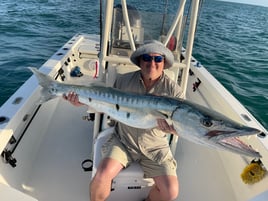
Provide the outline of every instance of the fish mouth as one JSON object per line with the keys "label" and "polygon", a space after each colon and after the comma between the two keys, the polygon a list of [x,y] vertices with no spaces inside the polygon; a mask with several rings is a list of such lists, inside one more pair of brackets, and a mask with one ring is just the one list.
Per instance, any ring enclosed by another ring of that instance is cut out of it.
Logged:
{"label": "fish mouth", "polygon": [[255,150],[249,145],[245,143],[237,137],[228,137],[230,138],[225,138],[218,141],[218,144],[235,152],[238,153],[252,157],[256,158],[260,158],[262,157],[259,152],[258,152]]}
{"label": "fish mouth", "polygon": [[215,143],[220,147],[226,150],[228,150],[241,155],[244,155],[256,158],[260,158],[262,157],[259,152],[255,150],[249,145],[244,142],[238,137],[242,136],[246,136],[253,135],[261,133],[262,132],[257,129],[253,128],[247,128],[247,130],[243,132],[242,131],[232,130],[227,131],[225,130],[213,130],[207,133],[206,136],[208,136],[208,139],[213,141]]}

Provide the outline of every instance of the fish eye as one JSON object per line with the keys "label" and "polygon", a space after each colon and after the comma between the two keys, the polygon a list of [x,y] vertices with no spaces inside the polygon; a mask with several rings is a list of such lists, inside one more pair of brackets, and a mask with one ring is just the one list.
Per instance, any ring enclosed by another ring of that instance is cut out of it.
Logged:
{"label": "fish eye", "polygon": [[210,118],[208,117],[204,117],[206,118],[202,118],[201,121],[202,125],[204,125],[206,127],[211,127],[213,123],[212,122]]}
{"label": "fish eye", "polygon": [[50,88],[49,91],[51,93],[56,93],[57,92],[56,88]]}

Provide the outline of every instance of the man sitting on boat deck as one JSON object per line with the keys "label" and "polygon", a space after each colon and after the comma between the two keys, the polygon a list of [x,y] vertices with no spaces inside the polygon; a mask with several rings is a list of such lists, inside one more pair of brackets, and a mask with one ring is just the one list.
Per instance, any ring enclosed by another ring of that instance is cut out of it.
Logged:
{"label": "man sitting on boat deck", "polygon": [[[112,180],[120,171],[134,161],[138,161],[143,169],[145,177],[153,178],[155,183],[145,201],[168,201],[175,200],[179,192],[179,184],[176,172],[176,162],[171,152],[166,135],[166,133],[176,134],[174,128],[167,123],[164,119],[158,119],[158,127],[150,130],[140,129],[131,127],[119,122],[116,123],[115,129],[109,141],[102,147],[103,158],[91,183],[90,188],[90,201],[101,201],[105,200],[109,197]],[[127,92],[133,92],[141,94],[150,94],[177,97],[181,97],[181,89],[177,83],[164,74],[164,69],[170,68],[173,64],[174,58],[170,50],[166,48],[163,44],[157,41],[150,41],[134,51],[130,58],[133,63],[140,67],[140,70],[122,75],[116,79],[114,87]],[[65,98],[75,105],[81,105],[77,95],[73,93],[69,93]]]}

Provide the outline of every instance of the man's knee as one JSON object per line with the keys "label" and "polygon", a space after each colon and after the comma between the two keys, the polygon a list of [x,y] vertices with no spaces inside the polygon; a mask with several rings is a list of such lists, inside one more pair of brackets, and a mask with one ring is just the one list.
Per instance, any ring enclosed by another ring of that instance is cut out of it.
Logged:
{"label": "man's knee", "polygon": [[178,197],[179,193],[179,188],[177,185],[177,188],[173,187],[169,188],[167,192],[166,199],[164,200],[170,200],[170,201],[174,200]]}
{"label": "man's knee", "polygon": [[108,158],[104,158],[101,163],[97,169],[97,171],[93,179],[93,180],[104,181],[111,181],[123,168],[123,166],[116,160]]}
{"label": "man's knee", "polygon": [[170,186],[166,188],[159,189],[160,194],[162,199],[167,201],[171,201],[175,200],[178,196],[179,192],[179,187],[175,185],[176,186]]}
{"label": "man's knee", "polygon": [[163,200],[171,201],[176,199],[178,197],[179,193],[179,183],[177,177],[171,177],[167,176],[169,177],[164,177],[157,179],[156,184],[157,184],[158,192],[159,192],[162,199]]}

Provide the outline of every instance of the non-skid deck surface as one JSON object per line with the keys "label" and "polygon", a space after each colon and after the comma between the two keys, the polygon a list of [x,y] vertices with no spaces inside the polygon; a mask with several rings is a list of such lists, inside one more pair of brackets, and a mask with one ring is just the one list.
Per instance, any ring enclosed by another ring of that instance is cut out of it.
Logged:
{"label": "non-skid deck surface", "polygon": [[50,128],[48,130],[43,140],[36,160],[35,161],[29,182],[25,185],[30,189],[33,189],[31,195],[41,201],[88,201],[89,194],[88,190],[91,177],[91,172],[84,172],[81,166],[81,162],[86,159],[91,157],[92,141],[92,137],[91,133],[93,124],[87,121],[81,119],[83,115],[85,115],[86,108],[82,107],[82,108],[75,107],[64,101],[60,101],[56,110],[51,120]]}

